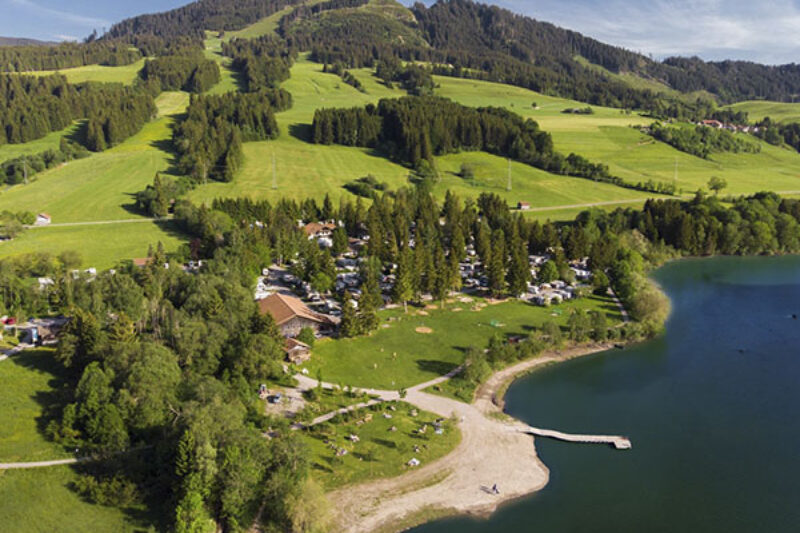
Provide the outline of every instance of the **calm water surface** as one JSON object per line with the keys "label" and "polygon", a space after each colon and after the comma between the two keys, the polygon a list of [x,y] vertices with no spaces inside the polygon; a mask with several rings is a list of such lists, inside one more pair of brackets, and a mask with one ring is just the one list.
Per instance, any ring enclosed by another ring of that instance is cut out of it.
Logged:
{"label": "calm water surface", "polygon": [[632,438],[633,450],[625,452],[602,446],[572,444],[536,439],[537,451],[552,473],[549,485],[539,493],[506,506],[486,522],[467,519],[444,520],[414,529],[415,533],[540,532],[800,532],[800,257],[774,258],[728,258],[682,261],[664,267],[654,275],[672,299],[673,311],[664,337],[636,347],[599,354],[545,369],[516,382],[507,393],[507,410],[514,416],[537,426],[582,433],[624,434]]}

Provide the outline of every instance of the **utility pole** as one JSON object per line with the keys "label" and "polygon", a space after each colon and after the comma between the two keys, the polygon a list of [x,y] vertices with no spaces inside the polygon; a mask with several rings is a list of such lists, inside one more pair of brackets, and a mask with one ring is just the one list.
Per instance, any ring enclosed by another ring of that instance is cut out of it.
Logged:
{"label": "utility pole", "polygon": [[204,161],[202,165],[203,169],[203,184],[206,185],[207,183],[207,166],[205,162]]}
{"label": "utility pole", "polygon": [[511,192],[512,188],[512,184],[511,165],[510,158],[507,158],[507,191]]}
{"label": "utility pole", "polygon": [[276,166],[276,160],[274,151],[273,150],[272,157],[272,189],[275,190],[279,187],[277,185]]}
{"label": "utility pole", "polygon": [[27,162],[27,158],[24,158],[23,161],[24,184],[27,185],[28,183],[28,177]]}

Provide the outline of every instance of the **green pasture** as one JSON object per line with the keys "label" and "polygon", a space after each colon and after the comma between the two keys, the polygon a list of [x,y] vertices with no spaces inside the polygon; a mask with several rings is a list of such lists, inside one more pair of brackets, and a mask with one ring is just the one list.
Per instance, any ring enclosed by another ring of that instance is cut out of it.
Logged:
{"label": "green pasture", "polygon": [[744,111],[748,112],[748,117],[751,122],[759,121],[766,117],[770,117],[773,121],[786,123],[793,122],[800,122],[800,103],[790,103],[758,100],[741,102],[727,106],[736,111]]}
{"label": "green pasture", "polygon": [[182,112],[189,100],[185,93],[171,92],[160,95],[158,99],[159,117],[145,125],[140,132],[113,148],[41,173],[28,185],[20,184],[7,189],[0,196],[0,209],[21,210],[50,213],[55,223],[128,219],[139,217],[137,213],[131,211],[134,194],[151,183],[156,172],[169,170],[171,155],[163,149],[171,136],[171,126],[176,114]]}
{"label": "green pasture", "polygon": [[76,122],[62,130],[53,132],[39,139],[25,143],[19,144],[6,144],[0,145],[0,163],[12,159],[22,156],[37,154],[50,149],[59,149],[60,141],[64,135],[68,137],[76,133],[79,127],[79,122]]}
{"label": "green pasture", "polygon": [[111,268],[123,260],[146,256],[149,246],[161,242],[167,252],[174,252],[187,238],[170,222],[156,222],[142,218],[142,222],[122,222],[96,225],[32,228],[11,241],[0,242],[0,257],[4,257],[35,252],[47,252],[55,255],[67,250],[74,250],[80,252],[83,268],[93,267],[99,269]]}
{"label": "green pasture", "polygon": [[87,65],[85,66],[63,69],[56,71],[35,71],[24,73],[28,75],[45,76],[57,73],[64,75],[70,83],[80,83],[88,81],[92,81],[110,83],[122,83],[127,85],[132,84],[137,77],[139,72],[144,65],[145,60],[144,58],[129,65],[119,66]]}

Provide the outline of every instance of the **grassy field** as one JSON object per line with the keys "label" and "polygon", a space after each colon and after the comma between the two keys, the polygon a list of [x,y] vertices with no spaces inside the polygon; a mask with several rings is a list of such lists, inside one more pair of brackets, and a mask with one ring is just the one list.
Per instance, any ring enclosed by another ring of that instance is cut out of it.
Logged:
{"label": "grassy field", "polygon": [[[515,300],[488,306],[476,311],[473,307],[482,300],[471,303],[451,302],[444,311],[437,309],[426,309],[423,314],[411,307],[406,315],[401,308],[380,312],[381,327],[368,337],[319,341],[314,347],[312,358],[306,365],[313,377],[320,371],[324,381],[356,386],[395,390],[415,385],[445,374],[463,361],[464,350],[471,346],[484,348],[493,334],[512,335],[527,335],[532,327],[540,326],[545,320],[552,319],[564,326],[572,308],[601,309],[607,313],[610,323],[620,320],[617,308],[608,300],[592,296],[552,308],[543,308]],[[431,334],[417,333],[419,326],[433,329]]]}
{"label": "grassy field", "polygon": [[[376,79],[368,69],[357,69],[353,72],[365,86],[365,94],[342,82],[338,76],[322,72],[322,66],[301,57],[292,70],[292,78],[282,85],[293,95],[294,107],[277,115],[282,136],[274,141],[248,143],[244,145],[245,161],[242,171],[232,183],[215,183],[196,189],[189,196],[197,201],[207,201],[220,196],[264,198],[289,197],[299,199],[311,196],[322,198],[327,192],[334,198],[349,194],[343,188],[343,184],[370,173],[393,188],[407,185],[408,169],[366,149],[338,146],[313,145],[303,139],[318,107],[340,107],[362,105],[387,97],[401,97],[404,91],[388,89]],[[486,191],[497,192],[513,203],[523,199],[535,206],[567,205],[597,201],[645,199],[648,195],[586,180],[553,175],[522,164],[512,163],[512,192],[506,192],[507,167],[505,159],[477,152],[448,155],[437,159],[442,178],[435,191],[442,196],[449,187],[465,195],[474,196]],[[477,178],[473,184],[466,184],[454,174],[465,161],[475,163]],[[560,110],[577,103],[559,99],[540,103],[552,107],[551,114],[561,117]],[[530,105],[530,92],[510,88],[520,106],[524,98]],[[620,121],[619,112],[604,111],[603,120]],[[274,155],[277,187],[273,188],[272,163]],[[474,94],[475,101],[467,105],[479,105],[485,95]]]}
{"label": "grassy field", "polygon": [[98,65],[89,65],[53,71],[37,71],[25,73],[29,75],[45,76],[57,73],[64,75],[70,83],[80,83],[88,81],[93,81],[111,83],[122,83],[128,85],[133,83],[144,64],[145,60],[144,58],[136,62],[128,65],[114,67]]}
{"label": "grassy field", "polygon": [[[151,183],[156,172],[169,171],[172,156],[162,148],[171,136],[171,125],[176,115],[182,113],[188,102],[188,95],[180,92],[162,93],[158,99],[159,117],[144,126],[140,132],[114,148],[36,175],[36,180],[28,185],[18,185],[5,190],[0,197],[0,209],[27,210],[34,212],[48,212],[56,223],[85,222],[133,219],[142,217],[132,210],[133,195]],[[35,250],[56,251],[72,247],[82,252],[85,266],[111,266],[120,259],[142,256],[149,244],[162,240],[168,249],[175,247],[180,239],[176,233],[151,223],[95,226],[51,227],[28,231],[15,241],[0,244],[0,257]]]}
{"label": "grassy field", "polygon": [[[585,104],[559,98],[549,97],[523,89],[494,83],[437,76],[438,94],[470,106],[489,105],[505,107],[525,117],[534,119],[553,136],[555,147],[564,153],[574,152],[608,165],[612,173],[632,183],[650,180],[672,182],[675,177],[676,160],[678,169],[677,187],[687,192],[705,186],[710,176],[718,176],[726,179],[730,187],[725,191],[735,194],[750,193],[762,190],[789,191],[800,190],[800,155],[791,150],[775,147],[759,141],[763,151],[758,154],[716,154],[707,160],[683,153],[663,143],[654,141],[631,126],[649,124],[652,120],[634,113],[629,115],[615,109],[592,106],[595,112],[591,115],[562,114],[563,109],[573,107],[585,107]],[[532,108],[535,101],[539,109]]]}
{"label": "grassy field", "polygon": [[52,349],[25,350],[24,352],[0,362],[0,381],[3,385],[0,389],[0,403],[3,407],[0,411],[0,462],[25,462],[65,458],[70,456],[62,447],[45,439],[43,430],[53,413],[49,409],[58,404],[59,390],[62,385],[60,373],[63,369],[54,359]]}
{"label": "grassy field", "polygon": [[770,117],[773,121],[782,122],[800,122],[800,103],[789,103],[769,101],[746,101],[734,104],[728,107],[736,111],[744,111],[748,112],[748,117],[751,122],[755,121],[759,121],[766,117]]}
{"label": "grassy field", "polygon": [[120,509],[91,504],[81,499],[70,487],[77,475],[71,467],[61,466],[38,469],[0,471],[0,514],[2,521],[0,528],[4,533],[73,533],[78,531],[117,532],[138,532],[145,531],[149,524],[144,509],[140,508],[124,511]]}
{"label": "grassy field", "polygon": [[[326,489],[339,488],[346,485],[373,479],[397,476],[410,469],[405,464],[415,456],[423,465],[441,457],[453,450],[460,441],[460,431],[449,419],[442,422],[443,434],[436,434],[432,425],[437,416],[423,411],[415,411],[413,407],[403,402],[391,402],[356,411],[347,420],[336,424],[323,424],[303,433],[303,439],[308,445],[311,452],[312,476]],[[327,441],[339,449],[346,449],[348,453],[338,457]],[[361,440],[355,444],[346,439],[350,435],[356,435]],[[357,425],[356,420],[364,420],[369,413],[373,419]],[[427,428],[423,434],[416,432],[427,424]],[[389,414],[392,418],[384,418],[383,413]]]}
{"label": "grassy field", "polygon": [[36,252],[48,252],[54,255],[66,250],[76,250],[81,254],[83,268],[94,267],[98,269],[111,268],[122,260],[146,256],[149,246],[161,242],[167,252],[175,251],[185,240],[185,236],[169,222],[158,222],[146,220],[140,223],[118,223],[84,226],[46,227],[31,229],[12,241],[0,242],[0,257]]}
{"label": "grassy field", "polygon": [[[142,509],[126,511],[85,503],[69,486],[78,476],[71,467],[62,466],[28,470],[0,470],[0,515],[2,519],[1,531],[10,533],[96,531],[136,531],[148,526],[143,520]],[[53,349],[37,349],[24,352],[0,363],[0,403],[3,407],[0,411],[0,462],[19,462],[58,459],[70,456],[62,447],[45,439],[43,429],[61,401],[59,390],[62,386],[61,367],[53,358]]]}
{"label": "grassy field", "polygon": [[0,145],[0,163],[20,156],[36,154],[43,152],[50,149],[58,149],[61,137],[65,136],[69,136],[75,133],[79,126],[79,121],[60,131],[53,132],[39,139],[21,144],[8,144]]}
{"label": "grassy field", "polygon": [[221,77],[219,82],[206,93],[209,94],[222,94],[242,90],[243,83],[240,79],[238,73],[231,68],[232,59],[222,55],[222,39],[218,38],[216,32],[206,31],[205,52],[206,57],[218,63],[220,70]]}

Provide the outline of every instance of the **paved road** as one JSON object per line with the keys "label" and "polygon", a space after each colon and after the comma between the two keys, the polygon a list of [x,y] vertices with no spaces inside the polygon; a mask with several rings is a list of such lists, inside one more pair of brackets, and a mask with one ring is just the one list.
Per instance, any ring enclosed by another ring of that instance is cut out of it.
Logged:
{"label": "paved road", "polygon": [[20,352],[25,349],[32,347],[31,345],[22,343],[8,350],[3,351],[0,355],[0,362]]}

